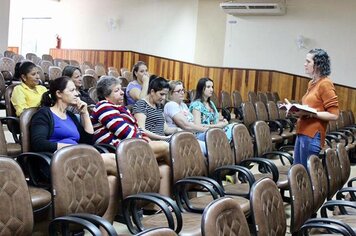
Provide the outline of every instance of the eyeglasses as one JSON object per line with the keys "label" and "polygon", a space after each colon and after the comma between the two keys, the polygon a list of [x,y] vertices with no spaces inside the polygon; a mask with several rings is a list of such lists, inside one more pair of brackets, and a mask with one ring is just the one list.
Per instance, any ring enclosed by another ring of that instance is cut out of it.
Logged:
{"label": "eyeglasses", "polygon": [[172,92],[175,93],[173,92],[179,93],[185,93],[185,90],[184,89],[180,89]]}

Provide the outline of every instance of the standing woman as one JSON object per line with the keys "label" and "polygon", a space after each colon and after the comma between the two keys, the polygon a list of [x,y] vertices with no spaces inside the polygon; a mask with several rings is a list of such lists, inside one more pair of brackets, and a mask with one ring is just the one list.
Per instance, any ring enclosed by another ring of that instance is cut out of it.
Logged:
{"label": "standing woman", "polygon": [[40,78],[38,69],[34,63],[30,61],[24,61],[18,62],[15,66],[15,72],[14,77],[21,80],[21,84],[14,87],[11,98],[11,102],[16,110],[16,115],[20,116],[24,109],[32,107],[38,107],[40,104],[42,96],[47,90],[44,86],[40,85],[39,86]]}
{"label": "standing woman", "polygon": [[129,83],[126,89],[127,105],[133,105],[140,99],[144,98],[147,94],[149,83],[149,75],[147,71],[147,67],[145,63],[141,61],[138,61],[133,67],[132,71],[132,75],[134,80]]}
{"label": "standing woman", "polygon": [[334,86],[329,76],[331,72],[330,65],[330,60],[327,52],[321,49],[312,49],[306,56],[306,60],[304,65],[306,74],[308,74],[312,79],[308,84],[308,88],[306,93],[302,98],[302,104],[313,108],[317,110],[317,112],[314,116],[302,111],[296,113],[299,118],[297,124],[297,138],[294,151],[294,164],[298,163],[303,164],[306,169],[307,167],[307,161],[310,155],[314,154],[318,155],[321,149],[324,145],[327,125],[329,121],[338,119],[339,111],[338,99],[335,90]]}
{"label": "standing woman", "polygon": [[[189,108],[192,113],[194,117],[194,123],[197,125],[201,125],[204,127],[211,128],[215,127],[219,128],[223,128],[230,142],[232,138],[232,132],[231,134],[233,124],[229,125],[227,120],[222,117],[217,110],[215,104],[211,101],[211,97],[213,94],[214,87],[213,86],[213,81],[209,78],[201,78],[198,82],[196,89],[196,96],[191,104]],[[200,136],[198,136],[198,139],[205,140],[204,133],[200,133]]]}

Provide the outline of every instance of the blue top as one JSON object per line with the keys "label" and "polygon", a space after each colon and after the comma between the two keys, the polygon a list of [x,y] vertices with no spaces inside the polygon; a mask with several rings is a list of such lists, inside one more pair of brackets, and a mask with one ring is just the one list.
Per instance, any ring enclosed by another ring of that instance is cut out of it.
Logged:
{"label": "blue top", "polygon": [[79,131],[78,130],[73,120],[72,120],[68,115],[66,119],[62,119],[52,112],[54,121],[54,129],[52,134],[50,137],[49,141],[52,142],[60,143],[73,144],[78,144],[80,137]]}
{"label": "blue top", "polygon": [[[197,110],[201,112],[201,124],[205,124],[208,125],[213,124],[217,124],[219,121],[219,112],[218,112],[216,107],[212,101],[210,101],[210,105],[211,109],[209,109],[199,100],[194,100],[190,105],[189,109],[192,113],[193,110]],[[234,125],[234,123],[225,126],[223,129],[225,132],[229,141],[231,142],[232,138],[232,129]]]}
{"label": "blue top", "polygon": [[213,109],[208,109],[200,100],[196,100],[191,103],[189,109],[191,113],[194,110],[200,111],[201,113],[201,124],[208,124],[206,125],[213,124],[217,124],[219,120],[219,114],[213,102],[211,100],[210,103],[210,107]]}
{"label": "blue top", "polygon": [[127,105],[134,105],[136,102],[136,100],[135,100],[131,97],[129,92],[130,92],[131,89],[136,88],[140,90],[142,90],[142,86],[136,81],[138,80],[133,80],[135,81],[131,81],[128,85],[126,89],[125,93],[127,100]]}

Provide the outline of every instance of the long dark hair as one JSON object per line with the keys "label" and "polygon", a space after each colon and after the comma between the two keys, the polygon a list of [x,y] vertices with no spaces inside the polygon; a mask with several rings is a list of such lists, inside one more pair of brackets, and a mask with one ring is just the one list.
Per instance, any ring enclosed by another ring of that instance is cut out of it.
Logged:
{"label": "long dark hair", "polygon": [[72,80],[70,78],[66,76],[62,76],[57,78],[52,81],[51,81],[50,85],[49,90],[42,95],[41,106],[51,107],[52,106],[57,102],[57,99],[56,92],[59,91],[61,92],[66,89],[68,82]]}
{"label": "long dark hair", "polygon": [[308,52],[311,54],[313,54],[314,67],[317,72],[321,77],[329,76],[331,73],[330,58],[326,51],[322,49],[313,49]]}
{"label": "long dark hair", "polygon": [[15,66],[15,69],[14,78],[18,79],[23,81],[21,76],[30,73],[32,69],[36,67],[36,65],[31,61],[23,61],[21,62],[17,62]]}
{"label": "long dark hair", "polygon": [[[213,80],[209,79],[211,78],[206,77],[204,78],[199,79],[199,80],[196,87],[196,95],[194,99],[195,100],[199,100],[203,102],[202,100],[204,91],[206,87],[206,82],[211,81],[213,84]],[[207,100],[207,102],[211,103],[210,102],[210,96]]]}

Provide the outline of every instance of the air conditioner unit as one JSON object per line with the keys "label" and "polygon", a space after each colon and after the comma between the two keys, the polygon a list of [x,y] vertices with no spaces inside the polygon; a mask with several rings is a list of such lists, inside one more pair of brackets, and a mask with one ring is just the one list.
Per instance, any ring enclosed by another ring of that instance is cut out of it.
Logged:
{"label": "air conditioner unit", "polygon": [[234,0],[236,1],[231,1],[220,3],[220,6],[225,13],[233,15],[241,15],[239,16],[246,15],[284,15],[286,12],[286,4],[285,0]]}

